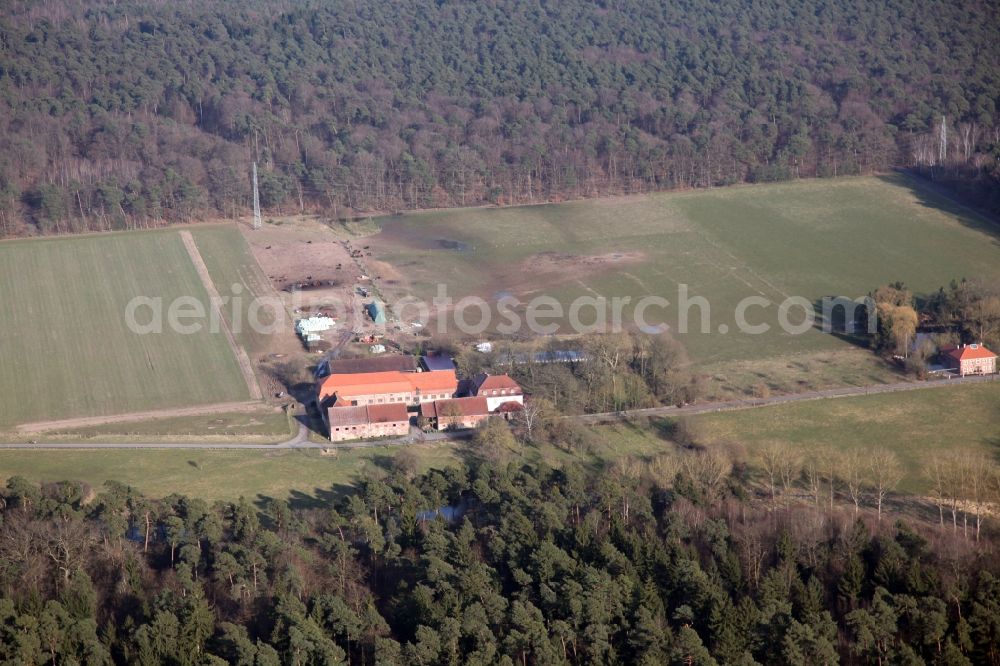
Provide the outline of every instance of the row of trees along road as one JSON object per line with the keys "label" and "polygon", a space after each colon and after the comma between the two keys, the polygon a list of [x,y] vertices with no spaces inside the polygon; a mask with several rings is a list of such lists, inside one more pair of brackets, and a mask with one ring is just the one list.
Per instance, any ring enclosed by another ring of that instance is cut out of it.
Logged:
{"label": "row of trees along road", "polygon": [[320,210],[338,219],[361,211],[557,200],[573,197],[872,172],[898,164],[951,173],[996,193],[1000,96],[1000,14],[995,3],[843,0],[837,2],[643,1],[467,2],[359,0],[355,2],[101,2],[10,0],[0,18],[0,235],[142,227],[204,217],[244,215],[251,207],[250,166],[260,164],[260,201],[267,211]]}

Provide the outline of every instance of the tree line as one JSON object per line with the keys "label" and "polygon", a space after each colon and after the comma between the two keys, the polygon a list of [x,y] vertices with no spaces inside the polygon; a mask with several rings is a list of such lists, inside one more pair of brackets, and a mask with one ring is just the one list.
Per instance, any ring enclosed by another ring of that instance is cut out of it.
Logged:
{"label": "tree line", "polygon": [[885,0],[722,2],[560,1],[446,2],[431,0],[286,3],[272,1],[179,3],[12,0],[0,20],[0,235],[144,227],[207,216],[244,216],[251,207],[250,166],[260,164],[260,200],[267,212],[322,211],[333,218],[421,207],[517,203],[803,177],[866,173],[897,165],[949,171],[996,192],[1000,80],[994,65],[1000,58],[1000,12],[994,3]]}

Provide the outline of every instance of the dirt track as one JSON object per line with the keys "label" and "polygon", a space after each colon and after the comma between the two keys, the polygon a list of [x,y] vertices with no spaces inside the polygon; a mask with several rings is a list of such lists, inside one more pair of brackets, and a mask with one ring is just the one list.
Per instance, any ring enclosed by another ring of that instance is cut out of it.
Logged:
{"label": "dirt track", "polygon": [[228,412],[246,412],[259,410],[263,405],[259,402],[236,402],[234,403],[220,403],[173,409],[136,412],[105,416],[87,417],[20,424],[16,429],[18,433],[27,434],[66,429],[75,429],[121,422],[137,421]]}
{"label": "dirt track", "polygon": [[190,231],[181,229],[180,235],[191,259],[214,307],[223,331],[240,368],[252,399],[257,400],[262,400],[263,396],[249,357],[246,352],[236,341],[228,322],[219,308],[219,305],[222,301]]}

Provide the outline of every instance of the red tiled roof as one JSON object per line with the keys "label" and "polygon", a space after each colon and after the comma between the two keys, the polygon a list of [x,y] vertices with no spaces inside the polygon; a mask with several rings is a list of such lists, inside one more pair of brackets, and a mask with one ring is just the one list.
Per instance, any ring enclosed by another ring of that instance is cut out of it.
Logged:
{"label": "red tiled roof", "polygon": [[456,390],[458,381],[455,370],[442,370],[440,371],[431,371],[406,375],[414,388],[422,391],[445,390],[450,389],[452,393]]}
{"label": "red tiled roof", "polygon": [[453,393],[457,387],[457,378],[454,370],[417,373],[407,373],[395,371],[330,375],[322,380],[319,390],[319,401],[337,393],[341,397],[378,394],[399,393],[407,393],[416,390],[424,391],[449,390]]}
{"label": "red tiled roof", "polygon": [[328,414],[329,423],[331,427],[342,426],[367,425],[368,421],[368,414],[365,406],[350,406],[346,407],[329,407]]}
{"label": "red tiled roof", "polygon": [[979,359],[986,359],[998,356],[982,345],[978,344],[971,344],[951,349],[946,352],[950,357],[958,361],[965,361]]}
{"label": "red tiled roof", "polygon": [[409,420],[406,405],[402,403],[391,403],[389,404],[358,406],[342,406],[329,408],[327,413],[330,426],[335,427],[362,425],[373,423],[403,422]]}
{"label": "red tiled roof", "polygon": [[402,422],[409,420],[406,405],[402,403],[392,403],[388,404],[367,405],[369,421],[373,423]]}
{"label": "red tiled roof", "polygon": [[428,418],[463,416],[484,416],[489,414],[486,397],[465,397],[459,398],[433,401],[421,405],[421,415]]}
{"label": "red tiled roof", "polygon": [[484,373],[476,376],[473,382],[477,394],[485,390],[500,390],[505,389],[520,392],[521,388],[514,380],[507,375],[490,375]]}

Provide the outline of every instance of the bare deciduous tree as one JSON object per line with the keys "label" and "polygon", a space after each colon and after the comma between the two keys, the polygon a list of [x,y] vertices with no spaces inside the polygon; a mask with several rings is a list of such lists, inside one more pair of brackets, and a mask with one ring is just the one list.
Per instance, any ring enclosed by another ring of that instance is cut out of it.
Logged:
{"label": "bare deciduous tree", "polygon": [[777,442],[769,442],[759,449],[757,459],[765,475],[766,482],[773,502],[776,498],[778,484],[780,484],[783,493],[787,493],[801,474],[802,468],[802,458],[798,451],[783,443]]}
{"label": "bare deciduous tree", "polygon": [[515,422],[522,430],[527,441],[532,441],[536,431],[551,415],[554,409],[550,401],[544,398],[530,398],[524,402],[523,409],[516,413],[515,418]]}
{"label": "bare deciduous tree", "polygon": [[715,497],[722,483],[732,470],[732,462],[728,455],[716,449],[692,452],[683,456],[681,463],[682,471],[709,497]]}
{"label": "bare deciduous tree", "polygon": [[957,518],[959,506],[963,496],[966,469],[963,462],[953,457],[947,457],[941,461],[942,468],[944,496],[950,508],[953,524],[953,531],[957,531]]}
{"label": "bare deciduous tree", "polygon": [[786,447],[785,455],[780,458],[779,463],[778,470],[782,486],[783,493],[787,494],[801,474],[802,470],[802,456],[800,452],[790,447]]}
{"label": "bare deciduous tree", "polygon": [[837,473],[838,467],[838,454],[834,449],[828,448],[823,448],[817,454],[818,462],[822,476],[827,481],[829,489],[829,508],[831,512],[833,511],[838,477]]}
{"label": "bare deciduous tree", "polygon": [[990,499],[990,489],[991,477],[995,474],[994,465],[989,457],[981,453],[977,453],[964,458],[965,468],[965,482],[966,498],[971,505],[975,516],[975,536],[977,543],[980,539],[982,516],[984,506]]}
{"label": "bare deciduous tree", "polygon": [[777,486],[781,478],[782,471],[783,459],[788,454],[788,447],[780,443],[775,442],[771,442],[761,446],[757,453],[757,460],[765,476],[765,481],[768,487],[772,503],[776,501],[776,494]]}
{"label": "bare deciduous tree", "polygon": [[639,460],[631,457],[624,457],[615,462],[611,471],[621,494],[621,518],[626,524],[630,516],[632,491],[637,487],[642,476],[643,466]]}
{"label": "bare deciduous tree", "polygon": [[902,478],[903,474],[902,466],[896,454],[884,447],[878,446],[873,449],[869,458],[869,466],[870,478],[875,495],[877,508],[878,520],[881,521],[883,504],[886,497],[898,484]]}
{"label": "bare deciduous tree", "polygon": [[647,470],[648,475],[651,481],[661,489],[666,490],[673,488],[677,475],[681,469],[681,457],[675,452],[668,452],[659,455],[653,459],[648,463]]}
{"label": "bare deciduous tree", "polygon": [[745,576],[751,582],[754,589],[758,587],[764,566],[764,561],[767,554],[767,550],[759,528],[754,525],[748,526],[738,525],[733,534]]}
{"label": "bare deciduous tree", "polygon": [[925,461],[925,475],[931,484],[931,497],[939,511],[939,522],[942,527],[944,526],[944,508],[946,504],[946,477],[943,463],[939,455],[936,453]]}
{"label": "bare deciduous tree", "polygon": [[866,463],[859,450],[851,450],[840,453],[838,465],[840,470],[840,476],[855,507],[855,514],[859,512],[866,484]]}
{"label": "bare deciduous tree", "polygon": [[824,462],[820,454],[814,452],[804,457],[802,465],[802,474],[807,488],[814,501],[814,505],[818,507],[820,502],[820,497],[822,490],[822,483],[824,476]]}

